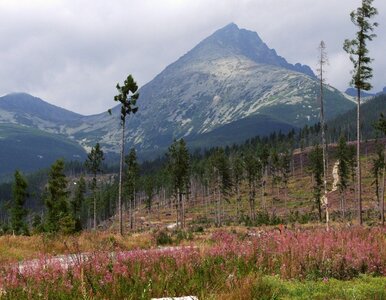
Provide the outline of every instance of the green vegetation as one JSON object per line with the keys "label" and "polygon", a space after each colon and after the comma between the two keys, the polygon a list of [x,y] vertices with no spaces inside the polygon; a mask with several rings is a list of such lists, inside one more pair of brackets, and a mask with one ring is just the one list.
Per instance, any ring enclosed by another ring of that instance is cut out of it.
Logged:
{"label": "green vegetation", "polygon": [[16,171],[14,175],[14,183],[12,191],[13,198],[12,201],[12,205],[10,211],[10,217],[11,229],[14,234],[21,234],[28,235],[28,227],[25,220],[28,213],[25,207],[25,203],[28,196],[27,189],[27,183],[25,179],[19,171]]}
{"label": "green vegetation", "polygon": [[[360,105],[361,90],[369,90],[372,71],[366,43],[374,38],[373,29],[378,24],[368,21],[378,13],[372,6],[372,0],[362,0],[362,6],[350,14],[358,31],[355,39],[345,41],[344,47],[354,65],[352,83],[358,91],[358,110],[348,113],[350,125],[356,120],[357,127],[341,128],[341,122],[336,120],[324,125],[323,94],[336,93],[323,86],[324,42],[321,43],[320,78],[321,124],[308,125],[298,130],[284,122],[277,124],[279,131],[263,137],[257,136],[238,144],[217,147],[215,139],[225,139],[229,129],[240,131],[236,141],[250,137],[250,122],[277,122],[270,117],[245,118],[232,127],[226,125],[192,140],[192,145],[200,146],[209,141],[212,148],[189,151],[184,138],[175,139],[164,156],[139,164],[135,148],[125,155],[126,116],[137,112],[138,86],[130,74],[122,85],[117,84],[118,93],[113,100],[120,103],[120,123],[122,132],[119,172],[102,173],[104,154],[98,142],[91,150],[84,164],[72,162],[68,170],[64,159],[57,159],[48,171],[27,178],[16,170],[13,183],[4,183],[0,188],[0,299],[150,299],[154,297],[193,295],[205,299],[386,299],[386,230],[384,226],[386,155],[386,120],[383,114],[386,95],[381,95],[370,102],[380,106]],[[61,141],[39,131],[8,125],[0,127],[0,143],[30,142],[32,156],[35,142],[54,142],[65,151],[74,149],[71,141]],[[298,118],[303,104],[297,103],[289,108],[267,106],[261,111],[276,114],[282,110],[284,120]],[[365,134],[382,138],[360,144],[360,109],[377,123],[365,125]],[[356,130],[357,150],[350,144]],[[356,215],[360,225],[365,222],[370,226],[357,226],[353,220]],[[293,94],[297,93],[297,85],[292,82]],[[14,263],[27,258],[35,261]],[[57,153],[55,146],[47,151]],[[68,255],[54,258],[58,254]]]}
{"label": "green vegetation", "polygon": [[59,157],[69,160],[84,159],[85,155],[85,150],[75,142],[61,136],[44,132],[33,128],[9,124],[0,124],[0,156],[1,158],[0,175],[6,174],[10,174],[15,171],[14,166],[20,169],[22,166],[24,171],[30,171],[48,167]]}

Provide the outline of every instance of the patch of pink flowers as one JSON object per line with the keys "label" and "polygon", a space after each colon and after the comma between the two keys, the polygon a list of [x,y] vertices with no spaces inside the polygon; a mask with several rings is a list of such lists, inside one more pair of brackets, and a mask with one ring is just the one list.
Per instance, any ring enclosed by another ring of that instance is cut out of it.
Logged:
{"label": "patch of pink flowers", "polygon": [[[149,276],[154,280],[160,277],[162,273],[183,269],[187,276],[194,273],[196,267],[213,258],[220,258],[224,263],[217,266],[225,270],[229,261],[232,271],[243,263],[253,272],[260,272],[264,274],[279,274],[283,278],[323,278],[327,280],[332,277],[343,279],[354,277],[362,273],[386,276],[386,228],[374,228],[352,227],[327,231],[323,229],[275,230],[261,231],[257,234],[247,235],[234,234],[224,230],[215,231],[212,236],[210,246],[201,251],[197,248],[191,247],[172,248],[109,253],[101,252],[73,255],[69,258],[57,259],[41,258],[21,267],[17,265],[0,267],[0,289],[5,291],[15,289],[24,289],[33,291],[34,288],[42,290],[42,286],[66,290],[74,289],[83,291],[85,283],[92,286],[94,282],[101,286],[111,285],[120,280],[134,278],[145,282],[149,280]],[[88,289],[88,293],[92,295],[92,290]]]}
{"label": "patch of pink flowers", "polygon": [[352,227],[348,228],[331,229],[327,232],[325,229],[273,230],[267,231],[243,238],[236,238],[235,234],[224,232],[215,233],[212,238],[215,244],[208,252],[209,255],[236,256],[252,260],[257,264],[257,268],[264,273],[273,274],[279,274],[284,278],[305,278],[306,276],[321,277],[350,278],[362,273],[386,276],[386,228],[378,228]]}

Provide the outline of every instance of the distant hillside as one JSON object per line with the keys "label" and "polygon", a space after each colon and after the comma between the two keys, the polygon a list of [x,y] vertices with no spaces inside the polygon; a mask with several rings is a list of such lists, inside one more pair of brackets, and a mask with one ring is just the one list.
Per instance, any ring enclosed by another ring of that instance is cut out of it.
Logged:
{"label": "distant hillside", "polygon": [[78,119],[83,116],[81,115],[50,104],[38,98],[25,93],[13,93],[0,97],[0,110],[1,114],[0,119],[1,124],[5,122],[23,124],[29,126],[33,125],[33,120],[39,120],[42,122],[53,122],[57,125],[66,124]]}
{"label": "distant hillside", "polygon": [[[379,119],[381,113],[386,114],[386,94],[382,94],[373,98],[369,100],[365,103],[361,105],[361,113],[362,119],[361,123],[362,133],[362,139],[368,139],[375,138],[377,134],[372,125]],[[344,134],[346,137],[351,135],[351,140],[355,139],[357,111],[355,108],[339,116],[332,120],[327,123],[329,134],[337,137],[341,134]]]}
{"label": "distant hillside", "polygon": [[70,140],[65,137],[44,132],[36,129],[10,124],[0,124],[0,175],[11,174],[17,169],[27,172],[33,171],[50,166],[56,159],[61,158],[68,160],[84,160],[86,156],[85,150],[75,142]]}
{"label": "distant hillside", "polygon": [[186,139],[188,145],[191,149],[198,148],[204,148],[244,143],[248,139],[257,136],[264,136],[268,135],[274,131],[277,132],[287,133],[291,130],[297,128],[292,125],[262,114],[258,114],[227,124],[215,129],[211,132],[193,136]]}
{"label": "distant hillside", "polygon": [[[373,97],[377,95],[386,94],[386,87],[384,87],[383,90],[377,93],[369,93],[362,90],[361,91],[361,97]],[[346,94],[350,96],[355,97],[357,96],[357,89],[353,88],[348,88],[345,92]]]}

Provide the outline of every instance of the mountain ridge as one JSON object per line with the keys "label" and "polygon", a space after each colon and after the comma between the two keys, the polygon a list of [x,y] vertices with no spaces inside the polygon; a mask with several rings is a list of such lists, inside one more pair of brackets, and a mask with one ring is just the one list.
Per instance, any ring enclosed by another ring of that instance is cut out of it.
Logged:
{"label": "mountain ridge", "polygon": [[[319,109],[317,101],[319,86],[318,81],[310,68],[299,64],[291,65],[263,42],[256,32],[238,28],[236,24],[231,23],[215,32],[167,67],[150,81],[139,89],[140,97],[138,101],[139,111],[134,115],[130,115],[127,120],[127,138],[125,142],[127,147],[134,147],[141,153],[159,153],[166,150],[173,140],[183,137],[187,139],[202,134],[207,134],[227,124],[238,124],[237,120],[246,120],[258,115],[265,115],[270,119],[296,127],[317,122],[319,117]],[[36,128],[48,132],[62,135],[78,143],[87,151],[98,142],[106,152],[119,152],[121,135],[119,117],[120,109],[118,105],[113,108],[113,116],[104,113],[88,116],[63,112],[65,116],[57,122],[52,120],[56,114],[51,114],[52,118],[46,118],[42,115],[31,115],[23,110],[19,112],[18,117],[26,120],[14,119],[15,111],[1,111],[0,123],[6,123],[11,119],[16,123]],[[330,86],[325,86],[326,101],[325,105],[327,118],[331,118],[352,108],[355,104],[341,92]]]}

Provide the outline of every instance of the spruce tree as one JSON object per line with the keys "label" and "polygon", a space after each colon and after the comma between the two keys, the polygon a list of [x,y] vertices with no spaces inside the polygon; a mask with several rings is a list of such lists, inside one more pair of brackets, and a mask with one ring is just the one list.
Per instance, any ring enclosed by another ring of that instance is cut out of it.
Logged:
{"label": "spruce tree", "polygon": [[266,209],[266,208],[265,193],[266,195],[265,188],[268,174],[268,169],[267,169],[269,162],[269,150],[267,146],[268,145],[262,145],[258,150],[258,157],[261,163],[261,190],[262,199],[261,201],[264,209]]}
{"label": "spruce tree", "polygon": [[167,156],[168,162],[168,169],[171,179],[172,191],[176,199],[177,222],[177,226],[184,228],[185,226],[185,210],[183,200],[183,196],[188,194],[189,190],[190,168],[190,158],[188,150],[185,142],[183,138],[179,140],[174,142],[169,148]]}
{"label": "spruce tree", "polygon": [[[123,223],[122,200],[122,186],[123,182],[122,178],[123,172],[125,145],[125,136],[126,116],[137,112],[138,108],[136,105],[136,103],[139,97],[138,87],[132,76],[133,75],[129,75],[122,86],[118,83],[115,88],[118,90],[119,94],[114,97],[114,101],[120,102],[121,106],[121,113],[120,117],[122,130],[121,144],[120,159],[119,184],[118,201],[119,229],[119,233],[123,236]],[[112,110],[109,110],[110,115]]]}
{"label": "spruce tree", "polygon": [[46,191],[46,195],[45,202],[47,209],[47,213],[45,225],[45,230],[49,232],[56,232],[61,231],[68,233],[75,230],[75,221],[69,211],[67,202],[68,198],[67,183],[66,175],[64,173],[64,161],[60,159],[55,162],[51,167],[49,173],[48,186]]}
{"label": "spruce tree", "polygon": [[27,190],[28,185],[26,180],[22,174],[17,170],[16,170],[14,174],[14,182],[12,188],[12,200],[10,212],[11,229],[14,234],[19,235],[28,235],[28,227],[25,219],[28,213],[27,209],[25,208],[25,204],[26,200],[29,196]]}
{"label": "spruce tree", "polygon": [[134,228],[134,216],[133,212],[134,212],[135,197],[137,185],[139,174],[139,167],[137,161],[135,148],[131,148],[130,152],[125,158],[126,167],[125,176],[125,184],[124,182],[125,193],[128,198],[129,211],[130,217],[130,229],[133,230]]}
{"label": "spruce tree", "polygon": [[242,157],[238,154],[236,154],[232,157],[231,161],[232,169],[232,175],[235,189],[236,197],[236,210],[237,220],[241,219],[240,218],[241,193],[241,184],[244,177],[244,165]]}
{"label": "spruce tree", "polygon": [[279,167],[281,176],[281,180],[284,185],[285,193],[285,205],[287,208],[288,194],[288,184],[290,172],[290,165],[292,154],[289,150],[281,153],[279,157]]}
{"label": "spruce tree", "polygon": [[[384,159],[381,183],[380,200],[381,198],[381,222],[383,226],[385,222],[385,200],[386,178],[386,144],[384,147],[384,153],[383,155]],[[379,119],[375,125],[375,128],[380,131],[383,136],[386,136],[386,117],[382,114],[381,114]]]}
{"label": "spruce tree", "polygon": [[256,195],[257,183],[260,178],[261,174],[262,166],[257,156],[252,149],[248,149],[244,155],[244,163],[246,174],[246,178],[248,183],[249,195],[250,218],[253,223],[256,219]]}
{"label": "spruce tree", "polygon": [[146,208],[148,209],[148,213],[151,213],[155,187],[155,178],[152,176],[148,175],[143,178],[143,186],[146,197]]}
{"label": "spruce tree", "polygon": [[80,231],[82,228],[81,210],[83,205],[85,204],[86,182],[82,174],[81,176],[77,182],[76,181],[76,186],[74,192],[73,198],[72,198],[70,203],[73,217],[75,219],[76,225],[75,227],[76,231]]}
{"label": "spruce tree", "polygon": [[229,162],[227,157],[223,149],[219,148],[214,152],[210,158],[210,164],[213,171],[212,175],[217,190],[216,209],[217,214],[216,215],[216,226],[222,226],[223,204],[223,199],[228,200],[228,197],[232,188],[231,171]]}
{"label": "spruce tree", "polygon": [[91,188],[93,192],[93,229],[96,230],[97,222],[97,203],[96,199],[97,183],[97,174],[101,172],[102,171],[101,166],[104,159],[104,154],[100,147],[99,143],[97,143],[91,150],[89,154],[85,163],[86,168],[91,172],[93,176],[91,186]]}
{"label": "spruce tree", "polygon": [[341,198],[341,207],[342,217],[345,218],[345,193],[348,186],[349,172],[348,149],[348,147],[345,139],[342,135],[339,140],[339,141],[337,149],[337,158],[339,163],[338,168],[338,173],[339,177],[338,188]]}
{"label": "spruce tree", "polygon": [[380,214],[380,218],[382,218],[382,202],[381,204],[382,188],[381,186],[383,171],[385,167],[385,161],[383,145],[377,143],[376,146],[376,156],[372,159],[372,163],[371,172],[373,176],[373,180],[372,184],[375,188],[375,192],[377,203],[379,210]]}
{"label": "spruce tree", "polygon": [[354,67],[352,73],[353,75],[351,83],[357,90],[357,191],[358,213],[359,223],[363,224],[362,211],[362,198],[361,175],[360,150],[360,142],[361,138],[360,129],[361,117],[360,113],[361,95],[361,90],[369,91],[372,87],[369,81],[373,76],[371,67],[370,66],[372,60],[368,55],[367,42],[373,40],[376,36],[373,32],[375,27],[379,25],[375,22],[370,21],[378,13],[376,8],[372,6],[373,0],[362,0],[361,6],[356,11],[352,11],[350,15],[352,23],[357,27],[356,37],[352,40],[346,39],[344,43],[344,49],[349,55]]}
{"label": "spruce tree", "polygon": [[314,177],[314,186],[313,188],[315,200],[318,210],[319,221],[321,222],[322,220],[322,203],[321,203],[323,184],[323,171],[324,173],[323,164],[323,151],[318,144],[317,144],[311,152],[310,151],[309,157],[310,165],[310,169]]}

